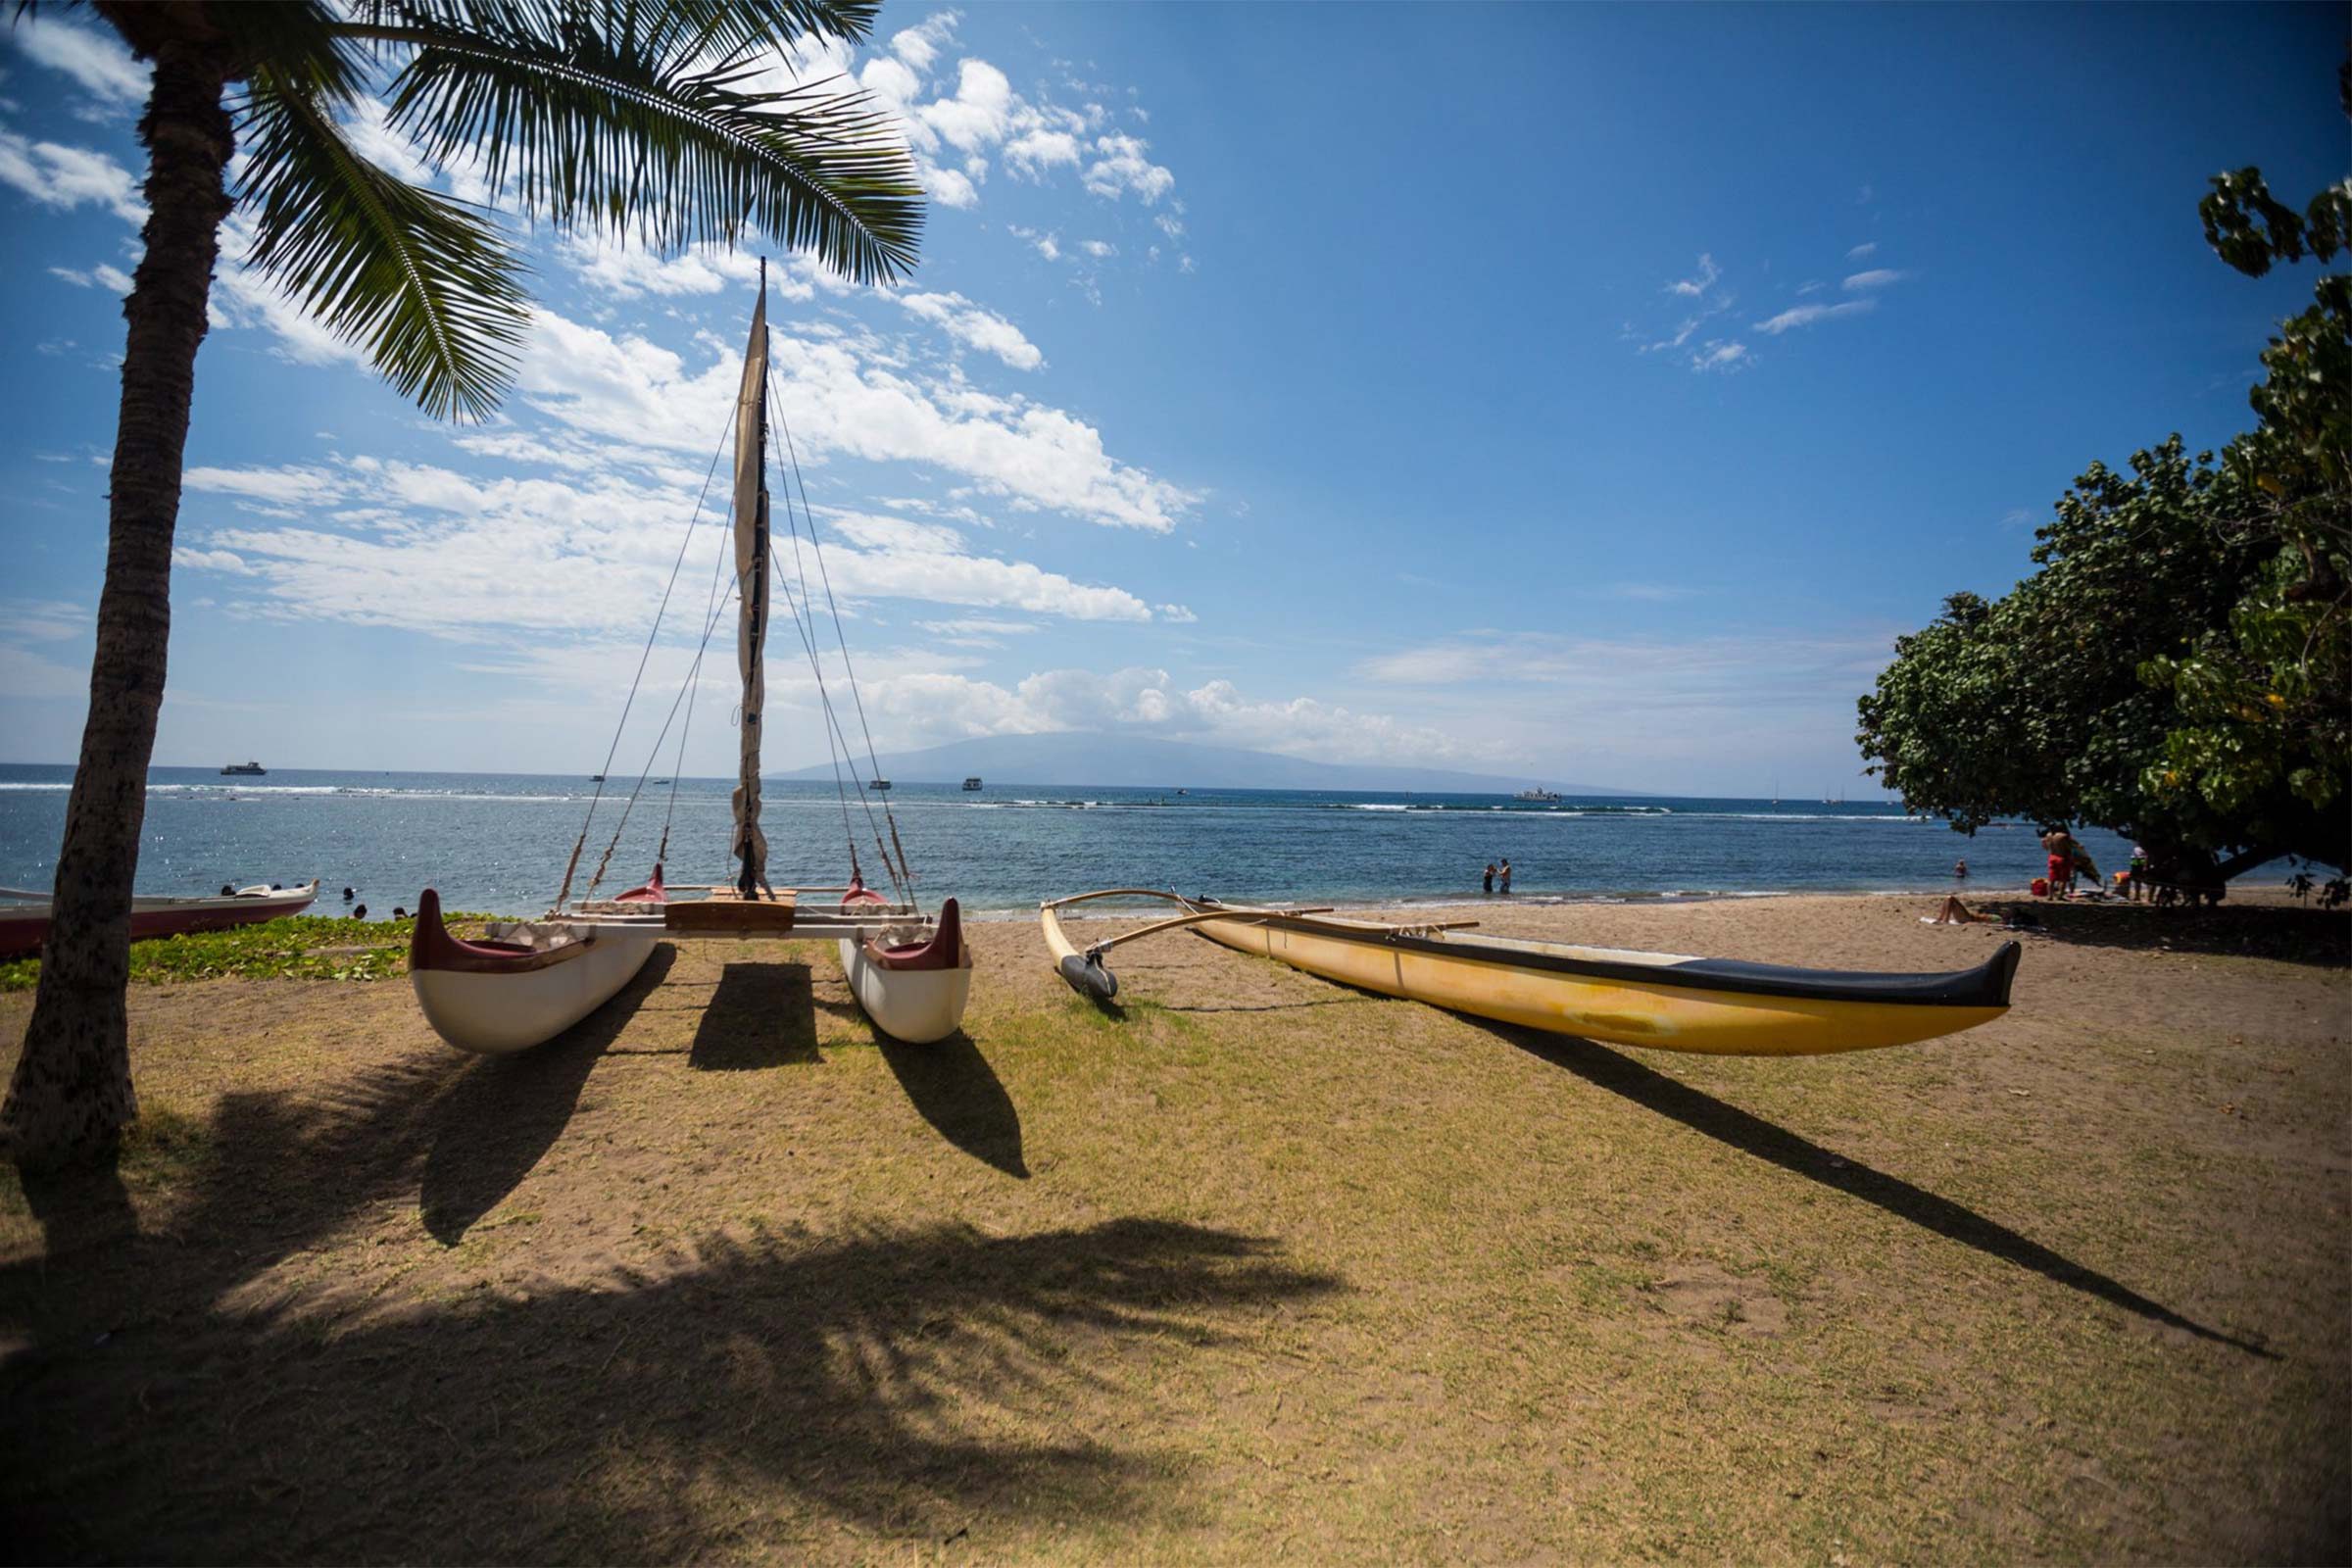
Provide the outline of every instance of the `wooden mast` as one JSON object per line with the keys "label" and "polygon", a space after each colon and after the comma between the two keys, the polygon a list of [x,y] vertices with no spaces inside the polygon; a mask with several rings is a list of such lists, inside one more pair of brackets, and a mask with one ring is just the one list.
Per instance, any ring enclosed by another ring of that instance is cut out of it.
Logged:
{"label": "wooden mast", "polygon": [[755,899],[765,885],[766,841],[760,826],[761,724],[764,696],[763,649],[769,613],[770,501],[765,481],[766,423],[764,400],[768,349],[765,311],[764,258],[760,262],[760,297],[753,322],[738,404],[735,468],[735,548],[740,605],[738,661],[742,686],[738,786],[734,792],[734,854],[741,861],[735,888],[744,899]]}

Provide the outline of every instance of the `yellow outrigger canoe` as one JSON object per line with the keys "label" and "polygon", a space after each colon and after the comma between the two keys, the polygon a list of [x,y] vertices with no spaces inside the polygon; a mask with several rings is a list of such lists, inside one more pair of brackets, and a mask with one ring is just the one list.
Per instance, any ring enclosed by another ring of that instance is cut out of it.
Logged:
{"label": "yellow outrigger canoe", "polygon": [[[1102,960],[1110,949],[1140,937],[1187,927],[1235,951],[1270,957],[1329,980],[1502,1022],[1620,1045],[1716,1054],[1800,1055],[1884,1048],[1952,1034],[1997,1018],[2006,1011],[2022,949],[2011,941],[1975,968],[1944,973],[1880,973],[1814,969],[1466,934],[1473,920],[1401,926],[1335,917],[1326,908],[1261,908],[1149,890],[1113,889],[1055,900],[1040,906],[1046,942],[1061,977],[1082,994],[1108,1002],[1118,982]],[[1159,898],[1183,911],[1081,950],[1064,934],[1057,910],[1074,903],[1116,897]]]}

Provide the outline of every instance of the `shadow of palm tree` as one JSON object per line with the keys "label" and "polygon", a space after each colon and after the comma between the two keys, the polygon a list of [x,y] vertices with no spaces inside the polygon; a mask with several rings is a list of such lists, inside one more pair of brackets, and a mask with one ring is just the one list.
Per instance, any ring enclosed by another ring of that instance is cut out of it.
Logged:
{"label": "shadow of palm tree", "polygon": [[2157,1323],[2268,1359],[2279,1359],[2277,1352],[2198,1323],[1959,1203],[1830,1151],[1794,1133],[1652,1069],[1609,1048],[1582,1039],[1557,1036],[1464,1016],[1466,1021],[1547,1062],[1730,1147],[1865,1202],[1940,1236]]}
{"label": "shadow of palm tree", "polygon": [[[0,1508],[12,1520],[5,1554],[25,1559],[633,1560],[791,1548],[813,1529],[935,1543],[982,1516],[1002,1520],[1140,1519],[1167,1514],[1171,1454],[1120,1445],[1153,1425],[1119,1374],[1123,1357],[1235,1342],[1275,1305],[1339,1288],[1336,1277],[1288,1266],[1265,1240],[1187,1224],[1134,1220],[1001,1238],[955,1224],[708,1239],[607,1278],[519,1298],[472,1297],[455,1304],[340,1305],[295,1297],[235,1308],[221,1300],[404,1161],[396,1149],[361,1165],[355,1186],[318,1180],[313,1155],[414,1141],[420,1107],[394,1083],[318,1113],[327,1126],[244,1109],[213,1182],[249,1201],[200,1205],[208,1242],[138,1236],[0,1274],[0,1326],[39,1348],[0,1371],[11,1419],[0,1425]],[[91,1323],[123,1325],[94,1344]]]}
{"label": "shadow of palm tree", "polygon": [[94,1162],[56,1173],[18,1171],[24,1198],[42,1231],[44,1255],[53,1260],[82,1250],[122,1240],[136,1232],[137,1218],[118,1167],[119,1150]]}
{"label": "shadow of palm tree", "polygon": [[696,1070],[736,1071],[822,1060],[816,1042],[810,971],[806,963],[731,962],[725,964],[699,1024],[687,1059]]}
{"label": "shadow of palm tree", "polygon": [[965,1032],[959,1029],[941,1041],[923,1046],[907,1045],[876,1031],[880,1053],[919,1114],[956,1147],[997,1169],[1027,1180],[1018,1111],[992,1067]]}
{"label": "shadow of palm tree", "polygon": [[428,1146],[419,1189],[419,1206],[427,1230],[447,1247],[457,1245],[467,1229],[514,1190],[567,1126],[590,1072],[626,1027],[647,995],[662,983],[675,961],[674,948],[659,945],[633,981],[585,1019],[552,1041],[514,1055],[472,1058],[436,1097],[428,1124]]}

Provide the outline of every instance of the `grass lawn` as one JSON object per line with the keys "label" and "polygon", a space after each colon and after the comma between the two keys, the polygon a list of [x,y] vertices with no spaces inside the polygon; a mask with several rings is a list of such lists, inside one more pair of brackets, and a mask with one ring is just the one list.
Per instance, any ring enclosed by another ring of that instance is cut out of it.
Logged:
{"label": "grass lawn", "polygon": [[[1772,1061],[1671,1057],[1533,1035],[1344,990],[1181,934],[1121,951],[1122,1009],[1101,1011],[1062,989],[1029,924],[978,926],[979,974],[965,1035],[923,1049],[877,1040],[822,943],[696,944],[660,952],[636,986],[564,1039],[514,1059],[469,1060],[435,1041],[398,978],[172,978],[132,990],[134,1060],[145,1114],[113,1180],[0,1194],[0,1494],[12,1558],[247,1560],[2341,1560],[2352,1547],[2352,1139],[2342,966],[2043,938],[2030,947],[2010,1016],[1953,1040],[1861,1055]],[[1920,927],[1910,902],[1879,898],[1513,913],[1519,928],[1677,951],[1884,967],[1955,967],[1981,959],[1993,932]],[[0,995],[9,1061],[31,998]]]}

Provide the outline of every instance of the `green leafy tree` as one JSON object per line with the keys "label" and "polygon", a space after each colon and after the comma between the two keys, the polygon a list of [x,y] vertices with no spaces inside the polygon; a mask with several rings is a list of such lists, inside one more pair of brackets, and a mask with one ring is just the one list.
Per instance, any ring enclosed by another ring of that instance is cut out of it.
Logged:
{"label": "green leafy tree", "polygon": [[[2214,891],[2237,872],[2288,854],[2343,867],[2352,852],[2352,802],[2345,799],[2352,753],[2352,533],[2346,460],[2352,449],[2352,283],[2338,273],[2319,280],[2314,308],[2284,322],[2263,357],[2268,375],[2249,397],[2259,422],[2221,453],[2188,456],[2178,436],[2132,459],[2129,475],[2095,464],[2060,501],[2032,553],[2038,571],[1997,602],[1956,594],[1934,624],[1896,642],[1896,658],[1860,705],[1860,744],[1875,771],[1911,804],[1971,832],[1999,816],[2099,823],[2147,844],[2160,879]],[[2254,276],[2308,255],[2328,263],[2352,237],[2352,181],[2329,188],[2298,213],[2272,198],[2255,169],[2219,176],[2201,209],[2208,240],[2226,261]]]}
{"label": "green leafy tree", "polygon": [[[2253,555],[2251,577],[2223,628],[2208,630],[2184,651],[2151,657],[2141,673],[2177,703],[2178,718],[2145,782],[2167,804],[2198,803],[2223,816],[2279,813],[2279,792],[2340,825],[2352,817],[2345,782],[2352,767],[2352,279],[2339,273],[2320,279],[2313,308],[2285,321],[2262,357],[2268,375],[2249,395],[2259,425],[2225,448],[2221,465],[2230,481],[2215,515],[2215,531]],[[2352,239],[2352,180],[2321,192],[2300,216],[2272,200],[2257,170],[2218,177],[2202,208],[2208,239],[2230,266],[2259,277],[2277,261],[2332,260]],[[2340,846],[2328,858],[2343,864]]]}
{"label": "green leafy tree", "polygon": [[[240,208],[253,220],[252,265],[280,283],[329,329],[364,349],[392,385],[435,416],[480,417],[510,387],[526,321],[525,270],[514,246],[486,212],[405,180],[367,160],[343,129],[343,115],[373,91],[436,169],[467,163],[516,210],[557,226],[668,248],[702,240],[735,244],[751,226],[860,282],[904,276],[914,265],[923,210],[910,157],[894,125],[861,94],[825,83],[763,91],[757,77],[778,49],[812,32],[859,41],[871,30],[878,0],[100,0],[94,9],[154,71],[138,137],[147,150],[145,249],[123,308],[127,325],[90,701],[57,870],[53,926],[23,1049],[0,1118],[0,1138],[21,1166],[37,1171],[107,1152],[137,1111],[126,1049],[128,924],[148,768],[166,679],[171,558],[197,363],[222,219]],[[248,155],[232,190],[227,172],[239,147]]]}

